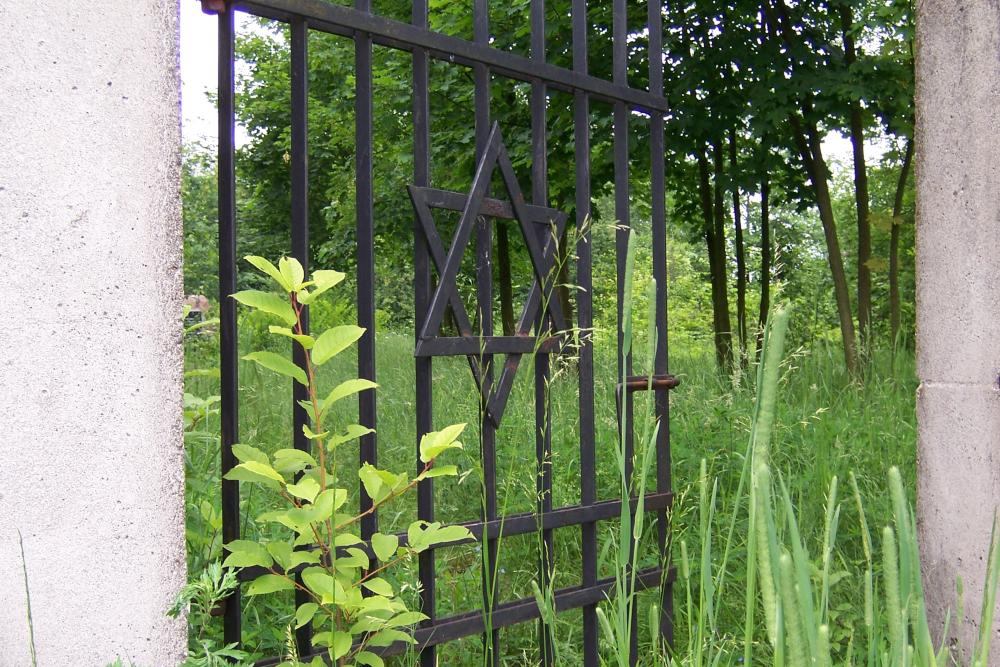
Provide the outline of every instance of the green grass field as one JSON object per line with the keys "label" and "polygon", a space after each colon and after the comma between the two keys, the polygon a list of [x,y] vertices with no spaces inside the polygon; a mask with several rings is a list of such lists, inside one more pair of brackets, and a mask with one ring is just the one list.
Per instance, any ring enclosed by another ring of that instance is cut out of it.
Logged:
{"label": "green grass field", "polygon": [[[890,372],[888,355],[879,355],[865,383],[848,382],[837,348],[817,348],[789,353],[783,371],[772,449],[773,469],[788,485],[807,545],[821,544],[827,487],[833,474],[844,480],[852,470],[857,476],[871,526],[880,527],[891,519],[891,506],[885,490],[886,469],[898,465],[911,492],[915,457],[914,373],[912,358],[901,355]],[[684,540],[689,553],[699,553],[695,488],[702,458],[719,485],[718,516],[728,518],[747,443],[754,395],[752,375],[720,378],[709,349],[672,350],[670,368],[683,382],[671,395],[670,414],[673,477],[677,500],[672,514],[675,545]],[[467,421],[466,450],[452,459],[465,474],[440,480],[436,487],[436,517],[443,521],[477,520],[482,491],[478,463],[476,390],[465,359],[434,360],[434,427]],[[377,341],[379,467],[398,471],[415,469],[414,369],[411,334],[383,333]],[[508,513],[531,511],[535,504],[535,451],[532,358],[525,357],[498,436],[499,505]],[[189,551],[192,570],[219,556],[217,417],[209,415],[189,436]],[[290,383],[245,361],[240,366],[240,441],[268,450],[291,446]],[[863,551],[854,503],[843,502],[831,597],[831,639],[835,652],[847,652],[853,632],[862,625]],[[570,362],[559,368],[552,381],[554,506],[573,504],[579,500],[579,451],[576,367]],[[618,496],[618,471],[614,460],[617,426],[612,389],[616,372],[612,338],[596,337],[598,488],[602,500]],[[475,545],[438,551],[438,615],[475,610],[481,602],[480,553]],[[538,555],[538,535],[505,538],[500,544],[499,602],[531,595]],[[291,601],[251,599],[245,606],[247,647],[262,656],[277,653],[285,640],[285,625],[293,610]],[[730,557],[729,597],[723,597],[718,614],[722,646],[743,627],[746,544],[738,537]],[[556,588],[580,584],[580,536],[577,527],[555,531]],[[534,664],[538,657],[536,624],[526,624],[501,631],[505,665]],[[578,664],[580,611],[562,614],[556,630],[561,664]],[[442,665],[480,665],[481,640],[474,637],[447,645],[440,652]],[[380,513],[382,529],[402,528],[415,518],[415,496],[410,495]],[[209,336],[188,342],[188,368],[203,368],[214,364],[215,347]],[[325,386],[356,375],[355,360],[346,353],[322,368]],[[274,500],[244,485],[243,510],[247,517]],[[356,401],[341,401],[330,424],[346,424],[357,420]],[[200,396],[215,394],[215,379],[191,376],[187,391]],[[415,601],[415,570],[396,572],[395,583],[407,584]],[[677,646],[685,646],[689,629],[678,612]],[[337,461],[342,475],[355,476],[357,459]],[[602,546],[616,535],[614,521],[601,526]],[[650,639],[641,610],[640,642],[647,646]],[[260,345],[243,333],[242,354]],[[611,560],[602,549],[602,576],[609,576]],[[246,521],[243,534],[257,535],[261,528]],[[721,541],[728,519],[713,527]],[[690,578],[698,582],[696,565]]]}

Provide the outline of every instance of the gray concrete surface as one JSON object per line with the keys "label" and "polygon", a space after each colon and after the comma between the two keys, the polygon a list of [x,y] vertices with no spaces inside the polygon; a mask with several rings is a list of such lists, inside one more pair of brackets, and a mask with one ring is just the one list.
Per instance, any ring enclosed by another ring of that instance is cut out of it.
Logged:
{"label": "gray concrete surface", "polygon": [[[27,568],[38,663],[41,667],[101,667],[119,657],[145,667],[175,666],[183,658],[185,627],[163,615],[185,578],[182,456],[181,237],[179,186],[179,104],[177,0],[104,0],[97,2],[2,0],[0,7],[0,339],[0,667],[23,667],[30,664],[22,564]],[[19,555],[17,529],[23,534],[25,559]]]}
{"label": "gray concrete surface", "polygon": [[955,578],[960,575],[965,585],[965,625],[954,636],[967,651],[975,639],[993,515],[1000,498],[1000,200],[1000,6],[993,0],[919,0],[917,26],[917,369],[921,384],[918,396],[918,517],[927,596],[934,626],[941,628],[946,609],[955,603]]}

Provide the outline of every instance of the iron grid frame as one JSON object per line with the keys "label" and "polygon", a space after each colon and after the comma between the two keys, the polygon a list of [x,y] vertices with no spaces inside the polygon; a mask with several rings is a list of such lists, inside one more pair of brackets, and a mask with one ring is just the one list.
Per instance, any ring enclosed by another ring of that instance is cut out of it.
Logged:
{"label": "iron grid frame", "polygon": [[[619,227],[616,234],[618,319],[621,323],[626,251],[630,226],[629,155],[628,141],[630,114],[638,112],[649,118],[652,248],[653,276],[656,280],[656,342],[652,378],[632,376],[632,356],[623,357],[621,326],[618,337],[618,377],[629,376],[621,391],[620,419],[626,419],[626,452],[633,452],[633,391],[653,389],[655,413],[661,422],[656,444],[656,490],[645,497],[645,509],[658,515],[658,545],[662,555],[668,548],[666,512],[672,501],[668,391],[678,382],[667,374],[666,249],[664,174],[664,115],[661,0],[647,0],[649,89],[641,90],[628,86],[627,0],[612,0],[612,81],[587,74],[587,0],[571,0],[572,68],[561,68],[545,62],[545,0],[530,0],[530,58],[490,47],[488,0],[473,0],[474,40],[468,41],[429,30],[427,0],[413,0],[410,24],[372,14],[371,0],[356,0],[353,7],[333,5],[321,0],[201,0],[206,13],[218,13],[219,225],[221,427],[222,474],[238,464],[231,448],[238,440],[238,361],[236,304],[229,296],[236,291],[235,112],[235,10],[290,24],[291,148],[290,152],[292,254],[308,269],[308,35],[310,30],[350,37],[355,45],[356,212],[358,325],[367,330],[358,347],[358,376],[375,381],[375,277],[372,154],[372,48],[377,44],[412,53],[414,187],[430,191],[429,60],[434,58],[473,68],[477,162],[490,142],[490,81],[494,74],[530,83],[532,153],[531,206],[548,206],[546,128],[547,90],[565,91],[573,95],[576,224],[583,228],[591,213],[590,138],[590,102],[595,99],[613,105],[614,208]],[[554,347],[542,348],[534,356],[538,506],[535,512],[500,517],[496,497],[496,424],[484,418],[480,435],[486,498],[480,520],[464,524],[484,546],[489,569],[495,573],[499,538],[541,531],[546,553],[551,554],[554,529],[579,525],[582,539],[582,584],[554,592],[557,611],[582,608],[584,667],[599,665],[596,607],[612,589],[613,579],[598,579],[597,523],[620,515],[621,501],[597,501],[593,344],[586,335],[579,350],[580,503],[569,507],[552,508],[551,421],[543,394]],[[417,440],[432,429],[432,365],[434,356],[466,353],[437,347],[420,332],[432,303],[432,252],[414,216],[415,345],[427,351],[414,355]],[[419,554],[422,611],[430,617],[415,630],[422,667],[436,666],[438,644],[484,632],[483,609],[440,619],[436,612],[434,549]],[[582,332],[593,329],[591,245],[588,232],[576,247],[577,325]],[[494,605],[491,665],[500,665],[500,627],[541,619],[534,597]],[[480,336],[492,339],[491,349],[481,357],[480,384],[487,398],[494,384],[492,354],[515,354],[525,346],[493,335],[492,308],[480,312]],[[637,589],[660,587],[661,635],[672,640],[672,572],[657,567],[637,573]],[[223,542],[240,538],[239,482],[222,480]],[[239,643],[242,637],[240,591],[227,600],[224,615],[224,641]],[[293,445],[304,450],[310,446],[301,429],[308,417],[298,403],[305,389],[293,383]],[[477,224],[474,242],[477,268],[490,265],[492,249],[491,227]],[[417,489],[418,519],[434,521],[434,479],[427,479]],[[376,394],[370,391],[359,394],[359,424],[376,428]],[[476,270],[479,303],[492,303],[491,271]],[[377,437],[374,432],[360,439],[360,463],[377,461]],[[554,660],[547,633],[539,630],[540,663],[551,666]],[[366,540],[379,529],[377,512],[362,519],[361,536]],[[301,656],[312,652],[308,625],[295,634]],[[540,586],[548,583],[553,565],[544,554],[539,565]],[[303,352],[293,345],[293,361],[303,366]],[[632,665],[637,660],[637,635],[631,637]],[[380,650],[386,656],[404,650],[402,644]],[[361,488],[361,512],[372,504]],[[244,580],[261,574],[245,570]]]}

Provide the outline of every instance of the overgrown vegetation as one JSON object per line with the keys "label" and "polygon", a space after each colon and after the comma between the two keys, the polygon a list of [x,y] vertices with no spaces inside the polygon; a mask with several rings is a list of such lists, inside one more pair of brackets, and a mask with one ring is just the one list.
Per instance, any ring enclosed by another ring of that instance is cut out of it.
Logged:
{"label": "overgrown vegetation", "polygon": [[[677,568],[675,652],[659,640],[660,614],[654,592],[613,596],[602,609],[602,658],[609,664],[628,664],[628,635],[637,623],[642,665],[818,664],[939,664],[947,651],[927,644],[906,490],[913,491],[914,459],[912,112],[912,10],[907,2],[699,2],[666,4],[663,14],[667,96],[668,266],[670,368],[683,382],[671,397],[670,424],[675,501],[671,514],[672,564]],[[374,48],[374,180],[379,461],[388,471],[413,469],[415,433],[411,213],[404,190],[411,177],[409,59],[389,48]],[[310,125],[325,130],[309,141],[311,256],[314,266],[335,266],[349,275],[339,296],[311,304],[313,331],[356,321],[353,291],[355,191],[351,40],[316,34],[310,39]],[[278,24],[261,22],[239,40],[238,116],[249,136],[237,163],[241,255],[288,253],[288,36]],[[504,537],[492,572],[480,545],[460,545],[437,552],[438,615],[445,616],[533,595],[542,613],[546,641],[560,666],[582,664],[580,612],[554,614],[554,590],[580,584],[581,538],[578,529],[554,530],[551,551],[539,535]],[[616,407],[618,310],[610,108],[596,101],[590,108],[595,382],[599,499],[615,499],[648,483],[644,475],[627,478]],[[189,553],[193,573],[225,557],[220,540],[215,386],[212,336],[189,337]],[[431,61],[431,181],[435,187],[465,191],[474,169],[473,82],[462,68]],[[502,514],[537,510],[534,394],[531,373],[519,373],[497,441]],[[576,504],[580,486],[578,378],[573,360],[564,360],[544,389],[553,420],[553,506]],[[245,361],[240,368],[241,437],[268,456],[291,445],[292,418],[287,384]],[[185,169],[186,288],[193,292],[214,290],[212,160],[194,150]],[[626,514],[601,526],[600,577],[618,577],[618,591],[630,589],[630,571],[657,565],[656,527]],[[651,275],[647,125],[637,115],[630,118],[631,220],[630,282],[646,287]],[[463,358],[434,360],[434,423],[469,423],[462,440],[479,441],[478,390]],[[549,91],[548,184],[551,205],[571,213],[575,202],[571,96]],[[244,634],[250,657],[287,654],[296,611],[289,592],[246,599]],[[531,137],[528,85],[494,76],[490,100],[521,182],[529,182]],[[508,334],[512,309],[534,279],[527,254],[497,220],[494,320]],[[477,520],[483,496],[478,455],[474,449],[455,452],[462,475],[437,481],[435,517],[444,524]],[[496,47],[527,53],[527,3],[491,4]],[[503,664],[537,664],[539,636],[535,623],[500,628]],[[288,356],[288,341],[274,341],[266,313],[242,312],[239,349]],[[569,64],[569,4],[546,1],[549,62]],[[650,292],[629,293],[637,368],[648,361]],[[462,37],[471,36],[471,14],[463,3],[432,3],[431,28]],[[476,636],[438,647],[440,665],[484,665],[490,649]],[[268,540],[268,528],[251,518],[275,509],[263,493],[246,488],[242,498],[243,533],[251,540]],[[408,608],[419,605],[416,567],[404,561],[385,579]],[[796,315],[778,327],[782,340],[759,365],[765,315],[779,302]],[[348,349],[317,370],[317,382],[330,386],[356,378],[356,360]],[[382,532],[403,532],[416,513],[414,498],[403,496],[379,516]],[[645,75],[643,20],[628,21],[634,47],[629,78],[640,85]],[[610,76],[610,43],[598,29],[590,45],[592,74]],[[853,164],[831,162],[822,140],[839,132],[851,140]],[[474,314],[475,268],[469,260],[458,274],[459,293]],[[647,438],[658,426],[637,420],[637,470],[650,465]],[[566,256],[557,297],[573,312],[573,262]],[[352,423],[358,409],[347,396],[325,415],[333,423]],[[594,26],[610,25],[610,3],[589,3],[588,18]],[[344,480],[358,475],[357,459],[345,456],[330,473]],[[377,12],[408,21],[409,5],[388,0]],[[240,288],[269,290],[259,275],[246,271],[239,275]],[[881,158],[865,162],[865,140],[879,139]],[[358,489],[345,485],[345,507],[358,507]],[[538,562],[551,562],[551,581],[539,581]],[[456,221],[443,216],[439,232],[448,238]],[[390,664],[414,664],[415,655],[389,659]]]}
{"label": "overgrown vegetation", "polygon": [[[775,401],[771,469],[780,470],[798,515],[802,543],[813,553],[821,553],[828,483],[833,476],[848,480],[854,470],[859,491],[867,500],[867,524],[877,526],[892,522],[891,504],[880,492],[888,465],[900,466],[906,485],[913,485],[914,433],[912,361],[900,359],[891,371],[888,354],[878,356],[869,383],[851,383],[838,361],[835,347],[795,350],[774,373],[782,377],[782,399]],[[746,518],[737,508],[739,479],[752,420],[755,391],[749,375],[719,376],[714,370],[710,346],[689,344],[688,351],[673,349],[671,364],[684,383],[672,396],[671,415],[674,473],[680,495],[673,512],[675,557],[681,563],[681,550],[695,555],[735,534],[727,559],[726,587],[715,586],[714,629],[708,637],[735,650],[737,629],[745,626]],[[192,335],[188,343],[192,408],[189,435],[189,550],[193,572],[220,558],[217,486],[219,453],[213,402],[192,398],[213,393],[215,380],[200,369],[212,363],[213,337]],[[412,465],[415,419],[412,401],[413,371],[411,334],[384,333],[378,337],[380,392],[379,432],[383,443],[404,443],[380,450],[380,463],[388,469],[407,469]],[[864,627],[863,585],[866,556],[856,507],[844,506],[838,545],[833,553],[829,602],[830,646],[836,657],[860,645],[856,630]],[[530,380],[522,377],[515,387],[498,444],[502,456],[500,502],[507,512],[531,511],[536,503],[534,479],[515,472],[534,468],[533,438],[534,419]],[[241,365],[241,426],[244,441],[266,443],[276,450],[291,439],[291,414],[287,382],[247,361]],[[554,418],[553,445],[554,505],[575,503],[579,480],[575,375],[570,367],[554,378],[549,391]],[[605,331],[595,335],[596,352],[599,496],[612,499],[621,493],[614,453],[618,427],[611,398],[615,381],[614,338]],[[457,613],[478,607],[482,597],[480,556],[474,545],[445,550],[439,557],[439,614]],[[473,380],[463,359],[441,360],[435,365],[434,401],[440,422],[470,422],[465,440],[478,439]],[[293,606],[279,599],[251,599],[245,606],[247,649],[257,656],[280,654],[286,649]],[[537,539],[505,538],[498,563],[500,601],[533,594],[538,556]],[[438,484],[438,519],[448,522],[476,519],[481,493],[474,475]],[[577,582],[580,555],[579,532],[557,531],[553,554],[555,588]],[[531,624],[501,630],[505,659],[519,664],[537,653],[537,637]],[[578,615],[556,615],[553,633],[562,665],[579,662]],[[696,480],[715,479],[715,515],[733,518],[732,525],[703,524],[696,511]],[[266,340],[252,312],[241,318],[241,350],[266,349],[287,355],[288,345]],[[347,350],[319,369],[318,381],[329,385],[354,377],[356,361]],[[478,664],[478,637],[441,647],[441,660],[451,664]],[[394,511],[381,514],[384,531],[403,530],[415,511],[412,499],[401,498]],[[656,643],[650,628],[650,594],[639,594],[640,639],[645,648]],[[678,614],[677,646],[686,646],[705,627]],[[392,581],[415,604],[416,570],[403,568]],[[246,488],[241,511],[249,518],[269,506],[260,494]],[[701,558],[678,569],[690,574],[680,580],[698,599]],[[346,398],[331,409],[331,423],[348,423],[358,407]],[[605,550],[600,576],[611,576],[617,571],[612,550]],[[473,471],[478,464],[476,455],[460,451],[459,467]],[[753,636],[758,644],[766,638],[758,614]],[[356,475],[356,464],[344,459],[342,475]],[[248,520],[243,531],[250,536],[263,529]],[[647,566],[655,555],[648,548],[640,555]],[[605,527],[613,536],[617,525],[613,521]],[[355,489],[348,503],[358,502]],[[719,557],[707,556],[709,566]]]}

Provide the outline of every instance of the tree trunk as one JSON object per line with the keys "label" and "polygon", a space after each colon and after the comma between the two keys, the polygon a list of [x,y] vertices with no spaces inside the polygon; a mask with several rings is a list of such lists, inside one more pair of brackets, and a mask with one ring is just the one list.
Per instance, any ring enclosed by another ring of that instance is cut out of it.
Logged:
{"label": "tree trunk", "polygon": [[703,144],[698,147],[699,189],[710,270],[712,296],[713,330],[717,362],[721,372],[728,373],[732,366],[732,357],[726,276],[725,253],[719,250],[724,248],[724,238],[720,245],[718,232],[723,230],[716,225],[716,218],[710,181],[710,169]]}
{"label": "tree trunk", "polygon": [[[815,121],[808,122],[807,133],[803,131],[802,123],[797,114],[791,113],[790,120],[793,131],[793,137],[811,182],[823,227],[842,337],[846,368],[853,375],[858,372],[858,364],[855,331],[851,310],[849,290],[838,237],[827,180],[828,176],[828,169],[821,152],[821,139]],[[804,113],[803,117],[808,117],[808,113]]]}
{"label": "tree trunk", "polygon": [[[821,140],[815,120],[810,120],[811,103],[808,96],[802,103],[802,118],[794,111],[789,111],[789,121],[792,127],[792,138],[811,182],[824,231],[843,345],[846,369],[854,376],[858,373],[858,365],[855,332],[851,309],[849,291],[841,253],[828,185],[828,171],[821,149]],[[794,47],[793,39],[797,39],[795,31],[791,28],[786,5],[783,0],[776,0],[777,18],[769,2],[764,2],[762,6],[770,34],[777,34],[780,27],[781,37],[789,51]],[[794,67],[794,60],[789,58],[789,66]],[[807,131],[802,128],[806,123]]]}
{"label": "tree trunk", "polygon": [[890,238],[889,261],[889,285],[891,345],[894,354],[896,349],[899,333],[900,321],[899,266],[899,244],[902,221],[901,217],[905,188],[911,167],[914,148],[912,137],[907,140],[906,147],[894,198],[892,226]]}
{"label": "tree trunk", "polygon": [[745,366],[747,350],[747,328],[746,305],[747,274],[741,212],[739,187],[736,181],[737,167],[737,139],[735,129],[731,128],[729,134],[729,152],[732,181],[732,192],[735,248],[737,275],[737,326],[740,348],[740,355],[741,365]]}
{"label": "tree trunk", "polygon": [[[853,157],[855,201],[856,205],[858,246],[857,267],[857,294],[858,330],[862,350],[867,351],[870,343],[870,326],[872,313],[871,292],[871,270],[870,266],[871,252],[870,203],[864,148],[864,129],[860,101],[856,99],[850,102],[849,123]],[[857,58],[855,41],[850,31],[854,23],[851,8],[845,5],[840,8],[841,25],[844,47],[844,63],[849,68],[853,66]]]}
{"label": "tree trunk", "polygon": [[761,199],[761,214],[760,218],[761,244],[760,308],[759,310],[756,352],[758,361],[762,350],[764,329],[768,318],[770,302],[771,243],[769,212],[769,200],[770,190],[769,173],[765,170],[762,175],[760,187]]}
{"label": "tree trunk", "polygon": [[513,292],[508,228],[506,224],[500,223],[495,225],[495,231],[497,239],[497,254],[496,258],[498,269],[498,276],[501,311],[501,318],[503,335],[508,336],[514,335],[515,327],[515,318],[513,308]]}

